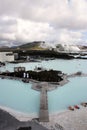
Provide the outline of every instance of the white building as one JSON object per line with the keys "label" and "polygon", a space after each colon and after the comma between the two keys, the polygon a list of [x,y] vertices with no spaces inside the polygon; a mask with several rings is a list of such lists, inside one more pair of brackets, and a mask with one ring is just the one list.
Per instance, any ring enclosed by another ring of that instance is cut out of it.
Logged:
{"label": "white building", "polygon": [[7,61],[8,62],[14,61],[14,54],[11,52],[0,52],[0,61],[3,62]]}
{"label": "white building", "polygon": [[20,67],[22,66],[18,67],[14,67],[14,72],[21,72],[26,71],[25,67]]}

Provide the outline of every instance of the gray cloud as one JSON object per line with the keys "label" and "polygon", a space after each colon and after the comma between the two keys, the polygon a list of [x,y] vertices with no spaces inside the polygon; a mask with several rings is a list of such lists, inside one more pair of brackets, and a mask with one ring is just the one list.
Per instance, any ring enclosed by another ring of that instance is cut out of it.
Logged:
{"label": "gray cloud", "polygon": [[16,1],[8,0],[0,0],[0,38],[1,44],[4,44],[9,41],[10,46],[11,45],[17,42],[19,43],[22,42],[27,42],[35,40],[40,40],[53,41],[63,43],[63,42],[70,43],[76,43],[81,42],[83,41],[84,33],[86,33],[87,29],[87,1],[85,0],[70,0],[70,2],[68,2],[68,0],[26,0],[14,0]]}

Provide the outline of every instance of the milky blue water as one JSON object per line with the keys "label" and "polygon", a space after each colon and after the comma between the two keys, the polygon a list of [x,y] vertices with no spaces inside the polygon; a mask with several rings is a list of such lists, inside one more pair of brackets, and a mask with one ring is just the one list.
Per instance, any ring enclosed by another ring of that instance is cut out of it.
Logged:
{"label": "milky blue water", "polygon": [[[37,113],[39,112],[40,98],[40,93],[31,89],[31,84],[26,84],[20,81],[1,79],[0,80],[0,105],[12,108],[12,109],[26,113]],[[48,104],[50,113],[59,111],[67,109],[68,106],[71,105],[78,104],[84,101],[86,101],[87,103],[87,77],[77,77],[69,79],[70,81],[70,82],[62,87],[60,87],[53,91],[49,92],[48,93]],[[7,66],[5,67],[0,68],[1,71],[10,70],[8,71],[13,71],[13,67],[18,66],[25,66],[27,71],[28,70],[32,69],[33,70],[36,65],[46,67],[44,68],[51,69],[60,70],[64,72],[65,73],[71,73],[75,72],[80,71],[87,73],[87,61],[85,60],[79,60],[73,59],[75,60],[58,60],[42,61],[41,63],[35,62],[36,63],[30,62],[32,63],[13,64],[7,64]]]}
{"label": "milky blue water", "polygon": [[20,81],[12,80],[0,79],[0,105],[7,106],[5,107],[10,107],[18,111],[30,113],[33,113],[37,112],[38,114],[39,108],[40,93],[37,91],[33,91],[35,90],[31,89],[31,84],[26,84]]}
{"label": "milky blue water", "polygon": [[48,97],[49,104],[49,108],[50,112],[56,112],[61,110],[61,111],[65,109],[67,109],[67,107],[71,105],[80,104],[82,102],[87,102],[87,90],[86,92],[87,88],[87,77],[83,78],[84,77],[79,77],[78,79],[77,77],[75,78],[70,79],[70,82],[62,87],[57,88],[57,89],[52,92],[48,92],[48,95],[49,99]]}
{"label": "milky blue water", "polygon": [[34,70],[35,66],[40,66],[41,68],[41,66],[46,68],[49,69],[60,70],[64,72],[65,73],[71,73],[79,71],[87,72],[87,68],[86,70],[87,66],[87,60],[83,60],[82,58],[82,60],[80,59],[66,60],[59,59],[55,59],[55,60],[44,61],[38,62],[23,63],[15,64],[9,64],[9,63],[5,66],[7,67],[4,67],[0,68],[0,71],[4,71],[9,70],[10,71],[14,71],[14,69],[13,68],[17,66],[25,66],[26,68],[26,70]]}

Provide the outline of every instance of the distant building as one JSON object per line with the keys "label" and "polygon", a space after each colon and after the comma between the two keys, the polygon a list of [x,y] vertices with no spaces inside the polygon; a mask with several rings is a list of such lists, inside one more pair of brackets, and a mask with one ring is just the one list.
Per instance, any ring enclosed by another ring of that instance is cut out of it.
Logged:
{"label": "distant building", "polygon": [[18,53],[14,53],[14,59],[17,60],[18,60],[19,56]]}
{"label": "distant building", "polygon": [[14,72],[17,72],[26,71],[25,67],[14,67]]}
{"label": "distant building", "polygon": [[38,72],[43,71],[47,70],[46,69],[42,67],[39,67],[35,66],[34,71]]}
{"label": "distant building", "polygon": [[5,61],[9,62],[14,61],[14,54],[11,52],[0,52],[0,61],[3,62],[7,62]]}

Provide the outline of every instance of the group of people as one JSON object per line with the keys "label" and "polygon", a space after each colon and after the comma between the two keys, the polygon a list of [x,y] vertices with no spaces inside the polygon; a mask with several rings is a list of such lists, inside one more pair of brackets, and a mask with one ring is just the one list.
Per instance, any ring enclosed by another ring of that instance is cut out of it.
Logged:
{"label": "group of people", "polygon": [[25,78],[29,78],[29,73],[25,73],[24,71],[23,76]]}

